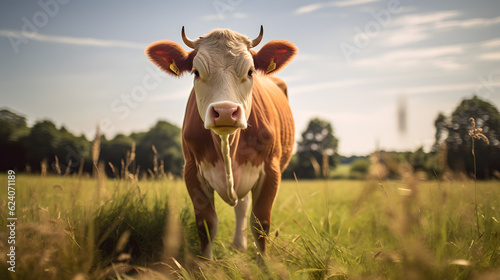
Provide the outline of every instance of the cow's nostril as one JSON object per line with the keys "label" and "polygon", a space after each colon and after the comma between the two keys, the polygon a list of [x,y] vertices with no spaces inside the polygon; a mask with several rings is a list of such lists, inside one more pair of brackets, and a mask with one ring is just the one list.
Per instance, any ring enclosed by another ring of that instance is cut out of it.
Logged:
{"label": "cow's nostril", "polygon": [[238,107],[236,107],[236,110],[232,113],[232,117],[233,119],[237,119],[239,116],[240,112],[240,108]]}
{"label": "cow's nostril", "polygon": [[216,120],[217,119],[218,119],[220,115],[219,114],[215,108],[213,106],[212,108],[212,113],[211,111],[212,117],[212,118]]}

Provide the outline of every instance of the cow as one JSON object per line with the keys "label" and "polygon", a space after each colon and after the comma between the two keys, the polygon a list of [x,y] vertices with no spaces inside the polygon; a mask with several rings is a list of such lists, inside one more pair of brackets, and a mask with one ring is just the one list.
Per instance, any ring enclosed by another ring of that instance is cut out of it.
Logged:
{"label": "cow", "polygon": [[237,250],[246,250],[247,240],[245,232],[249,207],[252,202],[251,226],[258,250],[257,259],[260,263],[262,256],[266,256],[266,237],[269,233],[271,222],[271,211],[280,185],[281,175],[291,158],[294,142],[294,122],[288,100],[287,87],[282,80],[271,75],[282,69],[297,53],[297,47],[285,40],[273,40],[264,45],[259,51],[252,50],[261,42],[263,35],[262,25],[258,37],[252,40],[245,36],[227,29],[217,29],[202,37],[192,40],[186,36],[184,26],[181,31],[182,40],[192,50],[187,52],[176,43],[171,41],[158,41],[148,46],[145,52],[149,59],[168,74],[178,76],[190,72],[194,77],[193,87],[188,98],[182,130],[182,147],[185,160],[184,173],[184,180],[193,205],[198,233],[201,245],[201,257],[213,260],[212,246],[218,230],[218,219],[214,204],[214,191],[218,193],[222,200],[234,208],[236,218],[234,238],[232,244]]}

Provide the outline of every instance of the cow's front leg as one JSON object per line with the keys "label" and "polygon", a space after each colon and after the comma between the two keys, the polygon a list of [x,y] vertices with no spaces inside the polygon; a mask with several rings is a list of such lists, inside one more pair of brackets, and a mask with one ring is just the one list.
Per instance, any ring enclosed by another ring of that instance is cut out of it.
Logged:
{"label": "cow's front leg", "polygon": [[238,250],[246,250],[247,246],[247,239],[245,234],[245,230],[247,225],[247,220],[248,212],[250,204],[250,196],[248,193],[243,199],[239,200],[237,205],[234,207],[235,215],[235,231],[233,240],[232,245]]}
{"label": "cow's front leg", "polygon": [[207,259],[213,259],[212,249],[214,240],[218,230],[218,220],[214,204],[214,193],[212,189],[205,188],[198,178],[196,168],[191,166],[187,163],[185,167],[185,179],[186,185],[194,207],[196,221],[196,225],[201,245],[201,256]]}
{"label": "cow's front leg", "polygon": [[278,191],[281,178],[280,170],[279,166],[269,166],[265,168],[265,177],[262,184],[254,191],[252,192],[253,204],[251,218],[252,233],[253,233],[260,255],[257,255],[257,261],[260,262],[262,256],[266,256],[266,238],[269,234],[271,222],[271,213],[273,204]]}

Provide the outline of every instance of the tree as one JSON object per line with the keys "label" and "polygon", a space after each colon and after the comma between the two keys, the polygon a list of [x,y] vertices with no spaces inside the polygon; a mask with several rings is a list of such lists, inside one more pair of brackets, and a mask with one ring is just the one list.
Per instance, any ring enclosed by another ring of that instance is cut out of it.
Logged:
{"label": "tree", "polygon": [[22,169],[26,163],[26,152],[23,143],[26,137],[29,133],[29,129],[27,126],[25,117],[16,114],[8,110],[4,109],[0,111],[0,153],[5,160],[0,162],[0,171],[5,171],[11,169]]}
{"label": "tree", "polygon": [[8,110],[4,109],[0,111],[0,143],[10,142],[12,143],[29,134],[29,129],[27,126],[25,117],[18,115]]}
{"label": "tree", "polygon": [[324,165],[327,163],[329,167],[335,167],[338,160],[337,148],[338,144],[338,139],[334,136],[332,126],[328,121],[315,118],[310,121],[306,129],[302,134],[302,140],[298,142],[297,156],[298,158],[295,166],[292,167],[298,178],[318,178],[328,174],[328,167]]}
{"label": "tree", "polygon": [[[79,168],[82,158],[88,158],[89,148],[89,143],[84,136],[78,137],[74,135],[64,127],[57,129],[54,123],[48,120],[43,120],[35,123],[26,139],[24,143],[27,154],[27,161],[34,170],[39,170],[41,161],[47,161],[48,164],[54,171],[63,173],[67,170],[71,172]],[[56,167],[55,157],[57,156],[59,165]]]}
{"label": "tree", "polygon": [[[83,134],[79,138],[73,134],[63,126],[59,129],[58,138],[58,142],[55,153],[58,157],[59,164],[62,172],[64,173],[66,169],[67,171],[73,172],[79,169],[82,159],[86,159],[90,160],[90,143]],[[55,159],[49,158],[49,162],[50,161]]]}
{"label": "tree", "polygon": [[[100,155],[99,159],[104,162],[105,162],[106,166],[107,174],[111,176],[117,176],[121,171],[121,161],[126,159],[127,152],[131,150],[134,141],[131,137],[121,134],[117,134],[115,138],[110,141],[106,140],[104,136],[101,136],[101,144]],[[113,166],[114,172],[109,165],[110,162]]]}
{"label": "tree", "polygon": [[26,140],[26,148],[28,155],[28,162],[31,166],[37,170],[39,166],[41,161],[46,160],[54,160],[56,153],[56,148],[59,143],[59,132],[54,123],[47,120],[37,122],[32,128],[31,131]]}
{"label": "tree", "polygon": [[369,171],[370,166],[371,164],[369,160],[365,159],[356,159],[351,165],[349,175],[350,178],[357,179],[365,179]]}
{"label": "tree", "polygon": [[136,151],[137,157],[137,164],[141,166],[141,170],[145,170],[149,169],[153,170],[154,166],[154,153],[152,148],[153,144],[158,154],[158,166],[163,159],[165,171],[178,176],[182,176],[182,173],[184,162],[181,145],[181,129],[178,127],[166,121],[158,121],[150,130],[143,135],[140,135],[140,140],[137,145]]}
{"label": "tree", "polygon": [[496,172],[500,172],[500,114],[497,108],[488,102],[475,96],[470,99],[464,99],[457,107],[450,117],[446,118],[444,115],[440,114],[436,120],[435,124],[436,128],[436,142],[434,148],[443,143],[446,145],[447,158],[447,164],[451,170],[470,174],[474,173],[472,150],[472,141],[469,132],[472,128],[469,118],[474,118],[477,127],[482,128],[484,134],[489,140],[489,145],[482,141],[475,141],[475,151],[477,166],[477,178],[486,178],[491,176]]}
{"label": "tree", "polygon": [[[63,126],[58,129],[54,123],[48,120],[37,121],[32,128],[27,127],[25,118],[9,111],[10,110],[0,110],[0,152],[5,160],[0,161],[0,171],[15,169],[24,170],[27,164],[35,171],[41,170],[41,162],[46,162],[51,171],[62,174],[66,171],[73,172],[82,167],[84,172],[90,172],[93,166],[90,156],[91,144],[84,135],[76,136]],[[100,159],[108,165],[107,171],[108,175],[116,175],[121,173],[121,160],[127,160],[127,153],[132,149],[133,143],[136,143],[135,160],[131,164],[128,171],[134,173],[140,167],[141,172],[145,172],[149,169],[154,170],[154,162],[156,157],[157,167],[161,167],[162,161],[165,172],[181,176],[184,162],[181,146],[181,129],[176,126],[165,121],[158,121],[156,125],[146,132],[133,133],[128,136],[121,134],[116,135],[111,141],[107,141],[105,137],[101,135]],[[112,164],[115,169],[113,173],[108,163]],[[80,165],[85,158],[84,166]],[[154,144],[156,155],[152,148]]]}
{"label": "tree", "polygon": [[447,128],[449,124],[447,117],[441,112],[440,111],[434,123],[435,129],[436,127],[435,139],[436,139],[435,143],[432,148],[431,152],[435,152],[439,150],[440,143],[441,143],[446,139],[448,135],[448,131]]}

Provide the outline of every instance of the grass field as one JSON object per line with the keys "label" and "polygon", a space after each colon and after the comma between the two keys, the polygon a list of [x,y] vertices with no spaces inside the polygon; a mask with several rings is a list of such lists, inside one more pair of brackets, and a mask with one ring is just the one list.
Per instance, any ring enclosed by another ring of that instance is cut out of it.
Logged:
{"label": "grass field", "polygon": [[[400,181],[283,181],[273,211],[273,222],[268,240],[269,254],[262,266],[255,263],[256,250],[251,241],[246,252],[235,251],[231,246],[234,223],[233,210],[220,199],[216,200],[220,224],[214,250],[215,261],[202,261],[197,256],[199,243],[194,223],[194,214],[183,181],[167,180],[154,180],[144,181],[80,178],[68,176],[40,176],[16,175],[16,187],[15,272],[8,271],[9,233],[7,226],[8,204],[7,187],[0,192],[1,213],[0,248],[0,279],[272,279],[500,279],[500,183],[496,181],[477,182],[478,220],[475,211],[473,181],[436,181],[420,182],[410,174]],[[6,187],[7,175],[1,174],[0,179]],[[249,241],[253,240],[248,228]]]}

